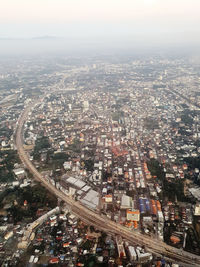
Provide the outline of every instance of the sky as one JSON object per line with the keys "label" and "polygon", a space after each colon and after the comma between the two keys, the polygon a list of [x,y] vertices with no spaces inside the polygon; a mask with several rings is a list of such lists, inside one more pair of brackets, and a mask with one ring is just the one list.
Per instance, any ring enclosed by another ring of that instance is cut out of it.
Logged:
{"label": "sky", "polygon": [[0,11],[0,38],[31,38],[43,36],[53,36],[66,39],[72,42],[78,40],[84,42],[96,43],[101,44],[101,43],[126,42],[133,43],[138,45],[147,43],[154,44],[178,45],[183,43],[187,45],[200,43],[200,0],[8,0],[2,1]]}

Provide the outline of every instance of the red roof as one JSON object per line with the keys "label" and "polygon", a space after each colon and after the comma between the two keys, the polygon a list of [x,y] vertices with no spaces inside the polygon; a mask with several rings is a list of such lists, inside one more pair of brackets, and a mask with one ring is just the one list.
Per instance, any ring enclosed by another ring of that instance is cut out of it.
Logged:
{"label": "red roof", "polygon": [[49,263],[58,263],[59,261],[59,259],[57,258],[53,258],[51,259],[50,259]]}

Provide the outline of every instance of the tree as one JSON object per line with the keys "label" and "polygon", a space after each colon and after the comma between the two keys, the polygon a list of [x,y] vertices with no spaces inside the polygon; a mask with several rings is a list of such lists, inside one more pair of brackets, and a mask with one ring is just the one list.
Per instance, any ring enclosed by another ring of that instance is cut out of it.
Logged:
{"label": "tree", "polygon": [[93,171],[94,169],[94,161],[91,159],[86,160],[84,161],[85,167],[87,171]]}

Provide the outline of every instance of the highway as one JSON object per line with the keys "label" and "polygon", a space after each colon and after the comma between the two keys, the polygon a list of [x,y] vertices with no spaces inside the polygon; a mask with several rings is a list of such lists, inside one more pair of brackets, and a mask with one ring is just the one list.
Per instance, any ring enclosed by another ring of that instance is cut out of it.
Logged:
{"label": "highway", "polygon": [[175,262],[180,264],[182,266],[189,267],[196,266],[200,266],[200,257],[172,247],[166,244],[162,241],[144,235],[135,231],[133,231],[123,226],[112,221],[105,216],[100,215],[80,204],[79,202],[72,199],[56,188],[45,179],[42,176],[37,170],[29,159],[23,147],[23,126],[34,103],[32,105],[26,108],[21,115],[19,119],[16,131],[15,142],[16,147],[18,151],[19,156],[22,162],[26,167],[33,175],[36,180],[38,181],[47,189],[70,206],[71,210],[75,215],[88,224],[94,226],[99,229],[113,234],[114,235],[119,235],[121,236],[132,244],[137,244],[141,246],[145,246],[147,250],[159,256],[162,256]]}

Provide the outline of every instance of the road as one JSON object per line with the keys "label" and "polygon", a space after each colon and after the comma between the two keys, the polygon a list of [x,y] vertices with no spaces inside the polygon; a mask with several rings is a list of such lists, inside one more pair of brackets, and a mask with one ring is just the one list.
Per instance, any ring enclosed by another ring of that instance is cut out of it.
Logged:
{"label": "road", "polygon": [[23,147],[23,140],[22,136],[23,132],[23,125],[26,120],[31,109],[34,105],[34,102],[31,106],[27,107],[22,113],[17,125],[15,141],[19,156],[21,160],[26,167],[33,174],[34,178],[42,184],[51,192],[70,206],[73,213],[88,224],[96,227],[97,228],[115,235],[120,235],[131,243],[146,247],[147,251],[150,251],[157,255],[162,256],[178,263],[182,266],[189,267],[196,266],[200,266],[200,257],[180,250],[172,247],[157,239],[143,235],[143,234],[133,231],[123,226],[112,221],[105,216],[100,215],[80,204],[79,202],[72,199],[56,188],[46,180],[42,176],[37,170],[29,159]]}

